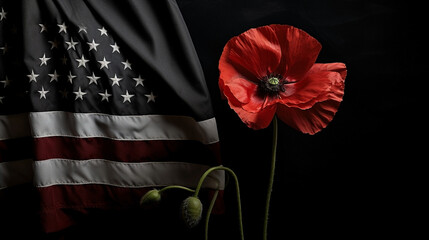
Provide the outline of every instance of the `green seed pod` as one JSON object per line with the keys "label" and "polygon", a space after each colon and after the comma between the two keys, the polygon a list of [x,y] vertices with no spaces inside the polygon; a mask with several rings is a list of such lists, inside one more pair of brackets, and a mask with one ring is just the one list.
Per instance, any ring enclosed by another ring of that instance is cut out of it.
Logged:
{"label": "green seed pod", "polygon": [[155,205],[160,202],[161,198],[161,195],[157,189],[155,189],[148,191],[140,200],[140,206],[144,207],[148,206],[152,206]]}
{"label": "green seed pod", "polygon": [[181,207],[182,211],[182,217],[188,227],[191,228],[195,227],[200,221],[201,220],[203,207],[201,201],[196,197],[191,196],[191,197],[186,198],[183,202]]}

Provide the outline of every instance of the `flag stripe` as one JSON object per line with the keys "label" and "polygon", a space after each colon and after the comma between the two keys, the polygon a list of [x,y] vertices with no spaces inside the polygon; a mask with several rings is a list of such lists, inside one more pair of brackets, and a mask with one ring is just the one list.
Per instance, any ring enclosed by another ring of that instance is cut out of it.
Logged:
{"label": "flag stripe", "polygon": [[[40,218],[45,232],[55,232],[61,230],[70,225],[81,220],[82,215],[89,212],[94,209],[104,209],[108,210],[125,208],[126,209],[139,209],[139,200],[145,193],[154,188],[126,188],[104,185],[89,184],[87,185],[69,185],[53,186],[41,188],[37,188],[41,200]],[[204,190],[199,194],[203,202],[205,198],[212,199],[208,196],[209,191]],[[223,209],[217,209],[216,207],[212,210],[218,213],[223,212]],[[222,206],[222,200],[216,202]],[[220,190],[220,197],[223,193],[223,190]]]}
{"label": "flag stripe", "polygon": [[28,113],[23,113],[25,114],[4,115],[0,115],[0,140],[12,139],[31,136],[31,132],[30,130],[28,117]]}
{"label": "flag stripe", "polygon": [[139,200],[150,188],[124,188],[105,185],[96,185],[89,184],[87,185],[69,185],[53,186],[41,188],[37,188],[41,201],[40,218],[45,232],[55,232],[63,229],[81,220],[82,215],[87,214],[92,209],[104,209],[108,210],[125,208],[127,209],[134,208],[138,208]]}
{"label": "flag stripe", "polygon": [[24,137],[22,138],[17,138],[5,140],[0,140],[0,163],[4,162],[20,160],[29,158],[33,158],[33,138],[29,137]]}
{"label": "flag stripe", "polygon": [[32,131],[35,138],[59,136],[82,138],[101,137],[120,140],[192,140],[199,141],[205,144],[215,143],[219,141],[215,118],[197,122],[193,118],[184,116],[154,115],[140,115],[122,116],[102,114],[86,113],[74,113],[57,111],[51,112],[34,112],[30,113],[30,122],[32,127]]}
{"label": "flag stripe", "polygon": [[22,160],[7,162],[0,163],[0,190],[5,188],[14,186],[27,183],[31,183],[33,179],[33,174],[32,159],[25,159]]}
{"label": "flag stripe", "polygon": [[[36,187],[44,187],[56,185],[73,185],[96,184],[102,184],[114,186],[131,188],[146,187],[152,187],[170,185],[179,185],[191,187],[195,187],[198,182],[200,177],[210,166],[197,164],[180,162],[157,162],[135,163],[125,163],[110,161],[102,159],[94,159],[78,161],[66,159],[51,159],[47,160],[34,162],[34,183]],[[215,171],[204,183],[203,187],[223,190],[224,186],[224,171]]]}
{"label": "flag stripe", "polygon": [[60,137],[47,137],[45,138],[38,138],[34,140],[36,146],[35,157],[38,160],[44,160],[58,158],[81,160],[92,159],[103,159],[122,162],[135,162],[184,161],[194,163],[203,163],[209,165],[220,165],[220,157],[213,153],[219,152],[219,143],[205,145],[197,141],[161,141],[157,140],[149,141],[136,141],[132,140],[126,141],[120,141],[104,138],[82,138]]}

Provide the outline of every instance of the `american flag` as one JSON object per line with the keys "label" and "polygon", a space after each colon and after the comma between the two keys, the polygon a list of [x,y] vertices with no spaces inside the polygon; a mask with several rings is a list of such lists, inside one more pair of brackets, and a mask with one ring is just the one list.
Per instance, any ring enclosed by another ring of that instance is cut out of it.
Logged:
{"label": "american flag", "polygon": [[[46,232],[54,232],[70,226],[75,220],[67,213],[93,208],[107,209],[111,208],[137,206],[140,198],[146,191],[154,187],[176,184],[192,187],[196,185],[201,174],[211,166],[219,165],[217,128],[203,74],[180,12],[175,1],[126,0],[116,1],[39,0],[25,1],[0,0],[0,191],[30,182],[38,191],[42,224]],[[205,183],[207,188],[223,189],[223,173],[217,173]]]}

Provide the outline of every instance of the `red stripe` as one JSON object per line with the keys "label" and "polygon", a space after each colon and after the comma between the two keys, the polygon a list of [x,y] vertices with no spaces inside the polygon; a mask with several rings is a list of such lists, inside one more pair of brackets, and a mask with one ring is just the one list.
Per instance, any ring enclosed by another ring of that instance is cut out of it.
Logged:
{"label": "red stripe", "polygon": [[54,232],[62,230],[72,225],[76,224],[83,215],[87,214],[90,209],[102,209],[106,210],[111,209],[138,207],[139,200],[149,189],[123,188],[100,185],[68,185],[66,186],[54,186],[38,189],[41,202],[41,210],[40,214],[43,228],[45,232]]}
{"label": "red stripe", "polygon": [[[140,199],[150,188],[125,188],[101,185],[64,185],[62,186],[53,186],[38,189],[41,201],[41,218],[43,227],[45,232],[56,232],[64,229],[79,222],[83,215],[89,214],[92,209],[110,210],[133,209],[139,208],[139,203]],[[217,201],[218,207],[214,207],[214,214],[223,212],[223,191],[221,191],[219,201]],[[200,196],[203,201],[208,201],[209,193],[204,191]]]}
{"label": "red stripe", "polygon": [[27,138],[10,139],[4,140],[0,140],[0,163],[3,162],[13,161],[16,160],[29,159],[33,157],[33,139],[29,137]]}
{"label": "red stripe", "polygon": [[202,163],[208,165],[220,165],[219,147],[219,143],[205,145],[196,141],[121,141],[104,138],[82,138],[60,137],[48,137],[35,139],[36,150],[35,155],[35,160],[42,160],[58,158],[81,160],[90,159],[104,159],[113,161],[128,162],[147,162],[170,161],[181,161],[193,163]]}

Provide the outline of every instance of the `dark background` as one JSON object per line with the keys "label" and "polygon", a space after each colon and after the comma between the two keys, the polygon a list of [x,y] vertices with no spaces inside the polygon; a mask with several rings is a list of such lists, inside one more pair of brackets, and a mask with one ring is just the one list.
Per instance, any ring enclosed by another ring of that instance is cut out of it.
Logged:
{"label": "dark background", "polygon": [[[246,239],[262,239],[262,226],[271,147],[272,128],[255,131],[246,127],[220,96],[218,85],[218,62],[224,46],[229,39],[251,28],[271,24],[286,24],[301,28],[320,41],[323,47],[317,62],[342,62],[347,65],[348,73],[343,101],[333,121],[321,132],[313,136],[302,134],[280,122],[277,164],[270,216],[269,239],[348,239],[387,238],[412,239],[424,226],[418,217],[425,217],[419,202],[428,186],[420,186],[425,175],[420,171],[427,154],[420,150],[427,145],[424,113],[427,108],[419,106],[427,92],[422,82],[427,81],[426,63],[420,59],[426,55],[428,38],[424,34],[428,27],[423,24],[423,6],[405,0],[400,4],[394,1],[356,0],[177,0],[199,56],[214,105],[220,135],[223,163],[237,172],[240,182],[245,232]],[[203,239],[203,223],[191,231],[179,223],[178,205],[185,195],[178,191],[172,191],[170,197],[158,209],[124,212],[95,213],[80,226],[73,227],[63,232],[47,236],[39,233],[31,216],[22,218],[19,212],[13,222],[22,222],[22,228],[10,229],[13,238],[28,234],[45,239]],[[229,183],[224,194],[226,209],[225,214],[212,217],[210,224],[210,239],[239,239],[234,185]],[[24,212],[33,205],[23,198],[21,203]]]}
{"label": "dark background", "polygon": [[[409,240],[422,226],[416,219],[422,211],[418,205],[418,195],[424,188],[416,189],[421,175],[417,174],[418,165],[426,156],[417,154],[424,140],[423,108],[418,107],[422,86],[426,64],[420,58],[427,50],[427,38],[422,35],[427,27],[422,27],[420,6],[408,1],[334,0],[303,0],[297,1],[270,0],[177,0],[190,32],[202,65],[215,107],[220,135],[224,164],[237,172],[241,185],[246,239],[261,239],[265,196],[268,178],[272,131],[271,127],[257,131],[247,128],[225,101],[221,99],[218,86],[218,63],[223,47],[229,39],[251,28],[275,23],[292,25],[304,30],[320,41],[323,47],[317,62],[342,62],[347,65],[348,73],[343,101],[334,119],[326,129],[313,136],[302,134],[279,122],[279,141],[276,173],[272,201],[269,230],[270,239],[337,239],[398,237],[402,235]],[[237,234],[234,188],[232,184],[226,190],[227,217],[211,226],[211,231]],[[237,235],[232,239],[239,239]]]}

